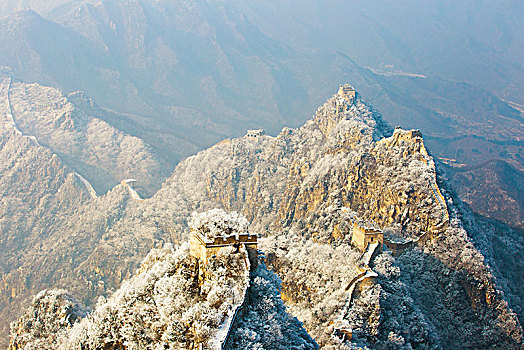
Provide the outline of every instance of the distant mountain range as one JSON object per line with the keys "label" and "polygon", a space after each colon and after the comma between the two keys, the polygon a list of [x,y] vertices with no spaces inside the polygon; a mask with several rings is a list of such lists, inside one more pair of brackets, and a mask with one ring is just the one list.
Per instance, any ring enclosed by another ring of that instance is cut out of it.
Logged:
{"label": "distant mountain range", "polygon": [[[7,237],[2,254],[0,317],[4,326],[21,314],[23,307],[36,295],[22,317],[12,325],[13,348],[38,344],[54,350],[60,337],[78,347],[118,349],[125,343],[140,347],[153,343],[174,348],[194,348],[207,343],[217,332],[228,306],[241,302],[236,295],[247,276],[244,264],[227,251],[212,258],[218,263],[210,281],[201,284],[196,259],[188,254],[189,218],[192,212],[220,208],[241,213],[250,221],[249,231],[259,234],[260,266],[250,277],[252,298],[246,298],[246,310],[230,334],[235,348],[317,348],[341,347],[481,349],[496,347],[515,349],[522,347],[522,303],[523,245],[520,233],[473,215],[452,191],[427,150],[419,132],[390,128],[373,108],[359,97],[341,90],[319,107],[313,118],[297,129],[285,128],[277,135],[248,136],[225,140],[180,162],[158,191],[149,198],[141,199],[132,188],[132,181],[120,183],[104,194],[91,196],[88,185],[52,149],[56,144],[43,145],[35,135],[44,140],[49,123],[38,122],[30,135],[26,129],[16,131],[22,117],[4,110],[0,154],[7,170],[0,173],[0,189],[7,204],[2,206],[1,237]],[[4,108],[7,94],[12,110],[34,110],[43,106],[36,97],[61,96],[58,91],[16,82],[8,87],[5,79],[2,86]],[[382,248],[376,242],[367,246],[364,252],[353,243],[354,223],[382,228],[384,239],[401,248]],[[32,115],[50,121],[62,120],[59,112],[73,103],[64,101]],[[335,333],[335,321],[343,320],[353,332],[343,345]],[[147,168],[153,158],[140,157],[136,169]],[[79,107],[76,115],[93,122],[94,118]],[[150,149],[144,141],[133,139],[132,143],[143,147],[142,154]],[[67,288],[70,294],[60,291],[38,292],[52,288]],[[110,173],[115,165],[100,163]],[[48,94],[21,95],[36,90]],[[89,155],[92,143],[82,144]],[[85,305],[95,310],[88,318]],[[80,129],[78,124],[66,136]],[[139,263],[151,251],[138,271]],[[25,194],[19,201],[15,193]]]}
{"label": "distant mountain range", "polygon": [[[359,255],[349,244],[348,209],[377,223],[396,239],[417,241],[408,253],[397,257],[382,256],[377,260],[378,284],[363,291],[353,306],[352,322],[359,346],[396,345],[480,348],[503,343],[509,347],[522,345],[523,290],[524,168],[524,4],[519,0],[413,3],[408,0],[304,2],[256,0],[251,1],[85,0],[4,0],[0,5],[0,307],[2,345],[6,344],[9,323],[41,288],[67,288],[78,302],[94,308],[98,295],[111,295],[134,271],[150,250],[171,241],[176,246],[187,240],[187,219],[192,211],[219,207],[242,212],[252,223],[252,229],[266,237],[261,246],[267,254],[267,270],[260,271],[260,301],[270,292],[274,312],[300,335],[303,331],[295,315],[321,347],[332,342],[328,330],[334,311],[342,308],[345,282],[358,275]],[[347,115],[334,114],[337,96],[325,101],[341,83],[351,82],[360,96]],[[396,125],[420,130],[431,157],[421,162],[420,148],[390,137]],[[450,220],[444,232],[424,241],[427,228],[441,225],[446,214]],[[238,138],[254,127],[267,130],[262,139]],[[257,330],[246,317],[236,339]],[[444,206],[432,193],[436,187],[445,195]],[[78,303],[60,294],[49,299]],[[331,262],[329,268],[318,264],[319,259]],[[258,310],[257,322],[266,322]]]}
{"label": "distant mountain range", "polygon": [[[448,166],[451,178],[456,179],[455,172],[493,160],[505,163],[520,180],[524,170],[523,152],[524,66],[522,60],[522,4],[518,1],[503,1],[495,7],[489,2],[445,2],[413,5],[409,1],[355,2],[336,1],[326,5],[309,0],[298,6],[290,2],[253,1],[249,2],[195,1],[63,1],[6,1],[0,8],[5,17],[0,20],[0,65],[10,67],[13,75],[25,81],[58,87],[67,93],[83,90],[98,103],[97,115],[103,120],[144,141],[168,159],[167,168],[173,169],[180,160],[227,137],[242,135],[245,129],[262,127],[274,135],[284,126],[299,126],[331,92],[332,86],[349,81],[381,111],[390,124],[421,129],[432,151]],[[504,176],[486,186],[481,174],[489,171],[478,168],[474,181],[456,181],[455,187],[476,212],[521,228],[524,209],[521,180],[510,185]],[[507,215],[500,197],[510,201],[513,214]],[[485,197],[476,194],[479,185],[490,200],[489,211],[485,205]],[[25,10],[27,6],[40,11]]]}

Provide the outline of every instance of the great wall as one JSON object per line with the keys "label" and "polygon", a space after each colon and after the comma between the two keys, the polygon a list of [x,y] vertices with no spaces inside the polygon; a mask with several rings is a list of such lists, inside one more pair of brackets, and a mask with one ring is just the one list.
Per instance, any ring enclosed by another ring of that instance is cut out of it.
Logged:
{"label": "great wall", "polygon": [[[244,290],[242,301],[236,305],[233,306],[219,330],[216,337],[212,341],[213,348],[224,350],[231,348],[231,335],[238,321],[240,316],[244,314],[245,309],[248,303],[251,284],[249,273],[248,274],[246,287]],[[241,251],[244,255],[244,260],[246,268],[246,271],[251,271],[251,265],[247,248],[245,244],[242,244]]]}
{"label": "great wall", "polygon": [[[5,96],[4,101],[3,110],[2,114],[6,117],[6,121],[5,125],[9,125],[16,134],[20,136],[28,138],[32,142],[37,146],[41,146],[36,137],[32,135],[24,134],[19,128],[16,122],[12,113],[12,108],[11,103],[9,97],[9,92],[11,88],[12,80],[11,78],[5,78],[2,82],[0,89],[0,96]],[[97,198],[97,194],[90,182],[81,175],[75,171],[70,168],[71,172],[78,178],[85,187],[91,198]]]}
{"label": "great wall", "polygon": [[210,238],[205,236],[195,228],[191,228],[190,249],[190,255],[199,260],[199,281],[206,278],[207,265],[211,259],[215,256],[221,248],[228,247],[236,247],[238,253],[242,254],[245,266],[245,272],[247,272],[245,284],[241,301],[231,307],[215,335],[209,342],[212,349],[223,350],[231,348],[231,335],[241,315],[243,315],[245,308],[249,301],[250,289],[251,285],[250,274],[253,268],[257,266],[258,257],[257,252],[257,235],[248,233],[231,232],[222,236]]}
{"label": "great wall", "polygon": [[350,281],[345,289],[346,291],[346,302],[339,314],[335,317],[333,322],[334,324],[333,336],[337,337],[342,341],[351,340],[353,333],[349,325],[345,319],[348,314],[355,296],[355,292],[361,290],[364,286],[368,286],[374,284],[378,274],[371,269],[370,264],[372,260],[381,249],[379,241],[368,245],[359,260],[357,267],[360,273]]}
{"label": "great wall", "polygon": [[[375,257],[382,251],[383,247],[387,248],[394,255],[399,255],[416,244],[423,245],[427,240],[443,231],[449,223],[449,216],[447,206],[444,197],[436,184],[436,179],[429,182],[429,187],[440,209],[441,215],[439,224],[433,227],[429,227],[426,232],[414,239],[395,240],[384,236],[382,231],[373,223],[360,220],[355,216],[351,217],[352,225],[352,231],[351,244],[363,252],[358,261],[357,268],[359,272],[348,284],[346,288],[346,303],[340,312],[333,318],[333,331],[332,335],[337,338],[342,342],[352,339],[353,332],[346,319],[357,292],[368,286],[373,285],[376,281],[378,274],[372,270],[371,266]],[[420,136],[419,131],[409,133],[409,141],[414,134],[418,139]],[[427,164],[426,156],[430,160],[429,156],[427,153],[421,156]]]}
{"label": "great wall", "polygon": [[12,114],[12,110],[11,105],[9,98],[9,93],[11,86],[12,82],[10,78],[2,80],[2,85],[0,90],[0,94],[5,96],[3,110],[4,108],[3,114],[7,119],[6,124],[11,126],[15,133],[22,136],[23,134],[19,129],[16,123]]}
{"label": "great wall", "polygon": [[136,191],[133,186],[133,184],[137,181],[134,179],[126,179],[121,182],[121,185],[126,187],[128,190],[131,197],[134,201],[140,202],[144,201]]}
{"label": "great wall", "polygon": [[[401,240],[390,237],[385,237],[381,229],[374,223],[352,218],[352,229],[351,244],[363,252],[358,261],[358,274],[346,285],[346,301],[342,309],[333,320],[333,335],[343,341],[352,339],[352,329],[345,320],[355,299],[362,290],[376,283],[378,275],[372,268],[374,258],[384,249],[388,249],[394,255],[402,254],[413,246],[422,244],[445,230],[449,222],[449,217],[445,199],[438,188],[436,178],[429,180],[428,189],[438,207],[438,219],[419,236],[415,238]],[[419,154],[421,160],[427,165],[432,165],[433,159],[428,153],[423,143],[422,134],[419,130],[404,130],[397,127],[392,136],[377,142],[389,143],[388,147],[393,146],[400,142],[410,142],[414,144],[413,150]],[[339,98],[335,99],[331,107],[334,113],[339,116],[345,113],[351,106],[355,100],[356,94],[353,88],[348,85],[342,85],[339,90]],[[215,348],[228,349],[230,341],[230,333],[248,302],[249,294],[249,287],[248,285],[243,302],[236,306],[232,317],[228,318],[229,329],[225,336],[215,343]],[[253,139],[257,139],[264,135],[264,130],[248,130],[246,137]],[[329,118],[324,118],[329,122],[319,125],[324,133],[329,132],[331,127]],[[207,256],[201,256],[202,261],[207,261]],[[223,242],[228,245],[233,242]]]}
{"label": "great wall", "polygon": [[[385,247],[395,255],[401,254],[416,244],[422,244],[434,234],[440,232],[449,220],[445,199],[436,184],[436,179],[429,181],[429,188],[436,202],[441,210],[441,219],[438,226],[430,227],[420,236],[414,239],[396,240],[384,236],[382,232],[375,223],[360,220],[356,217],[352,217],[352,236],[351,243],[362,252],[357,265],[358,273],[346,286],[346,301],[343,308],[334,318],[334,328],[333,335],[343,341],[351,339],[353,334],[349,323],[345,320],[355,299],[362,290],[376,283],[378,275],[371,267],[374,259]],[[236,246],[244,256],[246,271],[250,271],[255,266],[253,262],[259,260],[256,253],[257,235],[232,235],[225,237],[216,237],[210,240],[192,231],[190,242],[191,255],[200,261],[200,271],[205,271],[205,266],[210,258],[221,248],[227,246]],[[221,350],[230,349],[232,345],[231,336],[240,318],[244,313],[249,302],[251,283],[249,273],[241,301],[231,307],[219,329],[209,343],[212,348]],[[416,149],[420,154],[420,159],[426,164],[432,162],[432,158],[427,152],[424,146],[422,136],[419,130],[404,130],[397,127],[391,138],[396,142],[400,140],[408,142],[413,142],[417,145]],[[339,92],[340,97],[333,106],[337,114],[344,113],[355,100],[356,94],[353,88],[348,85],[341,85]],[[127,187],[133,200],[138,201],[144,201],[133,188],[134,179],[127,179],[122,181],[122,185]],[[264,130],[248,130],[246,137],[256,140],[265,135]]]}
{"label": "great wall", "polygon": [[[419,237],[412,239],[400,240],[384,237],[383,232],[373,223],[362,221],[357,218],[352,218],[352,225],[353,229],[351,243],[362,252],[357,265],[358,273],[346,286],[346,301],[343,308],[334,318],[334,326],[333,335],[342,341],[351,340],[353,334],[349,323],[345,320],[355,299],[362,290],[376,283],[378,275],[371,267],[374,259],[385,247],[395,255],[401,254],[416,244],[422,244],[436,233],[440,232],[449,220],[445,199],[441,193],[435,180],[429,182],[429,189],[440,208],[441,216],[439,225],[430,228]],[[249,261],[257,261],[257,256],[251,252],[256,251],[256,235],[240,235],[224,237],[216,237],[212,240],[208,240],[193,232],[190,242],[191,254],[201,262],[200,271],[204,271],[209,258],[216,254],[219,249],[226,246],[237,246],[244,255],[246,271],[251,271],[254,265]],[[241,301],[232,306],[216,334],[209,343],[212,348],[221,350],[230,349],[232,345],[231,335],[249,303],[251,282],[249,275]],[[413,142],[417,145],[416,150],[420,153],[420,158],[426,165],[433,160],[424,146],[422,136],[419,130],[404,130],[397,128],[391,138],[397,141]],[[339,91],[341,97],[333,106],[337,114],[344,113],[357,97],[353,87],[342,85]],[[134,201],[144,201],[133,188],[134,178],[121,181],[128,189]],[[246,138],[257,139],[265,135],[264,130],[247,130]]]}

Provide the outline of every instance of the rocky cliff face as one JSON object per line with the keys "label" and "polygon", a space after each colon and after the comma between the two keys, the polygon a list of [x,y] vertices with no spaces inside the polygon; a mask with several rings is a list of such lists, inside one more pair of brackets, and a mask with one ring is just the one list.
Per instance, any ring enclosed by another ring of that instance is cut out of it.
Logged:
{"label": "rocky cliff face", "polygon": [[[116,261],[106,264],[92,263],[99,260],[102,248],[99,244],[95,252],[84,248],[96,245],[101,233],[108,229],[122,214],[118,206],[130,199],[128,189],[113,191],[102,199],[97,196],[122,180],[121,176],[145,176],[145,186],[141,187],[141,192],[153,191],[159,184],[159,179],[147,173],[145,165],[162,172],[162,161],[140,140],[125,134],[93,116],[87,115],[57,90],[40,86],[17,83],[6,77],[0,83],[0,190],[2,194],[0,209],[0,227],[2,279],[0,299],[2,319],[7,319],[17,311],[19,303],[27,301],[30,295],[57,283],[57,278],[71,281],[87,293],[75,295],[84,301],[97,290],[104,290],[104,286],[87,278],[84,272],[88,269],[95,275],[111,275],[110,279],[118,284],[122,281],[121,264]],[[80,223],[85,215],[99,217],[86,226]],[[8,322],[2,322],[2,332],[7,332]],[[79,267],[79,271],[75,272],[73,266]],[[89,259],[83,252],[93,256]]]}
{"label": "rocky cliff face", "polygon": [[[494,7],[489,3],[472,13],[469,4],[453,2],[438,6],[391,1],[387,4],[333,2],[330,7],[313,0],[297,8],[291,2],[262,0],[248,2],[190,1],[174,4],[170,1],[64,0],[5,0],[0,6],[0,19],[0,65],[10,66],[23,80],[59,87],[68,93],[82,89],[104,106],[120,112],[107,115],[118,129],[139,137],[172,161],[170,170],[182,159],[227,137],[240,135],[247,128],[263,126],[274,134],[285,125],[300,126],[330,92],[333,85],[343,80],[350,81],[383,112],[389,124],[423,129],[432,152],[442,160],[459,166],[478,167],[475,181],[463,181],[459,176],[454,187],[463,187],[475,212],[521,227],[523,208],[518,192],[511,189],[513,180],[499,174],[497,181],[492,181],[493,169],[484,166],[486,161],[500,159],[523,173],[524,169],[522,86],[524,71],[518,58],[522,56],[521,21],[522,6],[518,0],[508,0],[504,7]],[[408,13],[417,13],[418,22],[402,28],[397,23]],[[485,192],[477,192],[478,184],[487,183],[492,204],[485,208]],[[507,202],[517,203],[518,210],[504,210]],[[462,24],[469,15],[468,27]],[[13,14],[28,7],[37,11],[27,10]]]}
{"label": "rocky cliff face", "polygon": [[[31,286],[32,291],[51,283],[59,287],[67,284],[88,303],[117,287],[152,246],[166,240],[177,244],[187,239],[187,219],[192,211],[220,207],[241,212],[251,221],[251,229],[264,237],[260,246],[267,253],[267,264],[282,278],[282,295],[292,315],[296,316],[320,345],[326,347],[365,346],[379,348],[460,348],[486,348],[494,345],[517,349],[522,343],[522,330],[516,317],[497,288],[516,293],[518,282],[502,277],[503,284],[495,284],[493,275],[471,238],[475,229],[457,206],[436,172],[434,163],[417,133],[389,129],[374,110],[358,97],[350,102],[340,93],[329,99],[305,125],[298,129],[285,129],[277,136],[247,137],[224,141],[181,162],[159,191],[147,200],[132,199],[126,184],[118,186],[107,194],[85,204],[71,216],[60,230],[61,244],[49,238],[44,244],[56,250],[46,252],[46,258],[55,264],[43,266],[47,279],[35,279]],[[371,221],[382,228],[390,239],[411,240],[410,248],[402,255],[395,257],[388,253],[366,258],[351,245],[351,221],[355,216]],[[341,344],[332,334],[335,318],[344,310],[342,317],[354,330],[352,343]],[[376,276],[357,288],[348,297],[348,285],[367,268]],[[36,277],[31,250],[19,271],[30,278]]]}
{"label": "rocky cliff face", "polygon": [[17,322],[12,324],[12,331],[13,337],[9,349],[46,349],[57,348],[59,345],[59,340],[72,328],[74,324],[85,318],[90,310],[87,309],[64,290],[44,290],[34,297],[29,308],[23,316]]}
{"label": "rocky cliff face", "polygon": [[[369,300],[362,305],[355,303],[353,314],[365,313],[351,320],[363,344],[390,344],[398,334],[401,344],[417,347],[439,344],[448,348],[464,344],[472,348],[504,343],[513,348],[521,341],[521,331],[517,320],[494,287],[493,277],[483,262],[484,258],[473,245],[453,210],[452,199],[444,197],[438,188],[435,167],[421,140],[411,139],[400,131],[388,138],[383,137],[388,131],[374,112],[359,100],[339,113],[336,100],[342,96],[335,96],[318,111],[314,120],[297,130],[286,129],[276,138],[228,140],[182,163],[155,198],[164,203],[164,211],[178,195],[198,205],[217,205],[242,211],[252,219],[255,227],[282,238],[276,243],[269,239],[264,249],[272,254],[271,264],[283,280],[283,296],[321,345],[328,345],[333,340],[325,335],[334,314],[322,310],[336,310],[344,305],[344,281],[340,280],[326,289],[332,276],[340,277],[340,271],[329,272],[325,277],[326,265],[337,264],[341,261],[332,250],[339,246],[349,249],[348,240],[350,233],[342,209],[348,207],[367,220],[373,220],[393,237],[411,239],[421,244],[394,261],[400,274],[387,272],[371,290],[361,294]],[[504,324],[490,326],[490,336],[468,337],[468,333],[480,333],[487,323],[472,321],[473,312],[481,319],[505,319]],[[412,326],[421,331],[413,333],[408,329],[388,329],[397,317],[415,320]],[[410,299],[409,312],[402,316],[389,304]],[[390,310],[385,321],[362,322],[377,314],[377,309]],[[307,268],[310,254],[323,257],[323,264]],[[345,266],[355,269],[356,259],[348,257]],[[178,184],[196,183],[207,185],[183,187]],[[435,280],[448,280],[447,285],[435,284]],[[317,308],[329,299],[329,307]],[[348,284],[356,271],[345,277]],[[206,195],[212,202],[198,200]]]}
{"label": "rocky cliff face", "polygon": [[124,133],[106,122],[96,115],[88,114],[80,107],[74,104],[77,100],[86,103],[90,100],[80,92],[65,96],[60,90],[35,84],[20,83],[7,79],[4,83],[7,87],[2,98],[10,107],[13,124],[22,134],[29,135],[57,155],[67,164],[87,179],[98,193],[104,193],[126,178],[141,178],[138,189],[145,195],[151,195],[158,189],[163,178],[167,177],[170,167],[168,161],[160,156],[141,139]]}
{"label": "rocky cliff face", "polygon": [[[342,96],[336,95],[318,110],[315,118],[298,130],[284,129],[277,137],[245,138],[224,141],[206,151],[188,159],[180,164],[153,201],[166,207],[178,197],[193,203],[205,198],[228,209],[241,210],[257,225],[264,229],[280,229],[305,218],[333,204],[350,207],[368,220],[377,222],[382,227],[392,227],[398,234],[407,237],[415,237],[421,233],[445,224],[447,213],[446,203],[441,202],[440,193],[437,186],[433,161],[427,154],[422,139],[400,139],[401,131],[388,139],[383,135],[391,133],[375,112],[360,100],[353,104],[346,104],[342,112],[336,112],[337,100]],[[197,186],[184,186],[180,184],[197,184]]]}

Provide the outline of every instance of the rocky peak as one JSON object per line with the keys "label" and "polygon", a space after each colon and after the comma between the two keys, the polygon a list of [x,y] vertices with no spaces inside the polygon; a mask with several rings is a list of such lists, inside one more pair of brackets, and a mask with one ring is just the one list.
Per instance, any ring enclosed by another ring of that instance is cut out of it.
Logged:
{"label": "rocky peak", "polygon": [[[355,101],[340,114],[328,101],[314,118],[298,129],[285,129],[277,136],[246,137],[224,141],[181,162],[160,190],[148,200],[116,200],[109,195],[102,196],[69,217],[61,232],[60,251],[49,253],[49,260],[56,263],[48,269],[50,277],[58,283],[69,283],[91,303],[99,291],[94,288],[84,291],[93,281],[109,288],[116,288],[150,247],[161,241],[183,242],[188,239],[187,218],[191,212],[219,208],[240,213],[249,220],[251,230],[261,234],[257,247],[267,252],[268,264],[282,279],[282,295],[293,315],[299,318],[321,346],[333,344],[330,332],[334,315],[341,310],[348,310],[346,320],[356,333],[356,344],[362,347],[381,344],[385,347],[400,343],[416,348],[436,346],[455,347],[465,343],[467,348],[487,347],[497,343],[511,346],[521,344],[522,331],[517,319],[497,291],[493,278],[482,256],[469,239],[449,193],[441,190],[433,160],[425,150],[421,136],[416,130],[398,130],[391,134],[382,123],[379,115],[355,94]],[[364,255],[352,246],[352,214],[363,220],[373,222],[389,237],[402,238],[394,243],[410,243],[404,252],[396,258],[387,252],[377,256],[374,280],[361,285],[348,297],[348,286],[373,264],[374,251]],[[72,272],[57,267],[63,259],[62,252],[74,251],[81,244],[81,256],[74,260]],[[32,271],[37,267],[28,256],[24,265],[25,271]],[[158,337],[160,333],[149,334],[138,342],[147,342],[147,337]],[[104,316],[111,317],[119,311],[110,304],[112,311]],[[85,326],[96,328],[106,321]],[[127,194],[123,185],[116,193]],[[471,341],[471,333],[480,335]]]}
{"label": "rocky peak", "polygon": [[89,309],[85,307],[64,290],[58,290],[43,290],[34,297],[28,310],[19,320],[11,325],[11,342],[9,348],[10,350],[35,348],[46,349],[57,348],[61,339],[73,326],[76,323],[88,315]]}

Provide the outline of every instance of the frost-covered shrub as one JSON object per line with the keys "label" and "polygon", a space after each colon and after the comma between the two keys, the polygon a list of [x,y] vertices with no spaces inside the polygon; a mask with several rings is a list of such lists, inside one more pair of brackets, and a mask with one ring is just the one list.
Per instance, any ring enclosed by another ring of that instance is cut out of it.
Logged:
{"label": "frost-covered shrub", "polygon": [[228,236],[237,233],[243,233],[247,232],[249,223],[245,217],[236,212],[227,212],[221,209],[214,209],[201,213],[193,212],[189,221],[189,226],[193,229],[205,235],[206,237],[211,238],[222,236]]}
{"label": "frost-covered shrub", "polygon": [[64,290],[43,290],[34,297],[30,306],[24,314],[18,321],[11,324],[11,348],[16,349],[56,349],[61,339],[74,324],[86,316],[89,310],[76,300]]}
{"label": "frost-covered shrub", "polygon": [[318,345],[315,342],[307,333],[299,321],[287,313],[279,291],[280,282],[277,276],[268,270],[264,264],[260,264],[253,275],[253,279],[250,291],[250,302],[245,313],[238,322],[237,327],[232,334],[233,344],[232,348],[237,349],[291,349],[295,350],[302,349],[318,349]]}
{"label": "frost-covered shrub", "polygon": [[390,279],[397,279],[400,275],[400,268],[394,265],[394,260],[389,251],[385,253],[381,254],[375,259],[374,264],[374,271]]}
{"label": "frost-covered shrub", "polygon": [[126,282],[107,300],[101,299],[93,313],[83,320],[72,329],[69,339],[63,344],[63,349],[116,349],[123,345],[127,349],[176,349],[187,348],[195,344],[207,344],[224,321],[229,310],[243,300],[243,293],[247,285],[249,272],[245,267],[246,252],[235,253],[233,249],[223,248],[208,267],[201,287],[199,281],[199,267],[197,261],[189,255],[188,245],[186,244],[174,251],[170,248],[154,249],[146,258],[136,276]]}
{"label": "frost-covered shrub", "polygon": [[401,273],[400,267],[393,257],[388,253],[383,253],[375,259],[374,269],[379,275],[378,281],[381,287],[379,300],[380,308],[380,324],[375,335],[370,338],[371,333],[365,332],[363,335],[372,340],[375,341],[374,348],[379,349],[425,349],[438,347],[438,341],[437,336],[434,331],[434,327],[417,306],[410,293],[409,287],[400,279]]}

